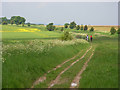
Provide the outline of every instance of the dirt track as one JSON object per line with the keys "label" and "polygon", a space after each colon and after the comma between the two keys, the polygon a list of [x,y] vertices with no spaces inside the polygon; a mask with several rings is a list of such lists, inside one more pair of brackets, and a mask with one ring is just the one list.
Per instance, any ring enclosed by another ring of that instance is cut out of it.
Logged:
{"label": "dirt track", "polygon": [[55,80],[51,81],[49,87],[47,88],[50,88],[54,86],[56,83],[57,85],[58,80],[59,80],[61,75],[71,67],[76,63],[83,58],[84,58],[84,57],[87,53],[92,47],[92,45],[84,54],[83,56],[75,61],[70,65],[58,74],[58,75]]}
{"label": "dirt track", "polygon": [[80,71],[76,76],[72,82],[70,88],[78,88],[79,87],[79,83],[81,78],[81,75],[88,65],[88,63],[92,57],[94,53],[94,49],[91,55],[88,59],[84,64],[81,70]]}
{"label": "dirt track", "polygon": [[31,87],[32,88],[34,88],[35,85],[37,85],[42,82],[46,80],[46,75],[51,72],[56,70],[61,67],[66,63],[74,59],[78,56],[80,55],[80,54],[83,50],[80,51],[80,52],[73,57],[69,59],[58,65],[54,68],[51,70],[50,70],[41,77],[35,81]]}

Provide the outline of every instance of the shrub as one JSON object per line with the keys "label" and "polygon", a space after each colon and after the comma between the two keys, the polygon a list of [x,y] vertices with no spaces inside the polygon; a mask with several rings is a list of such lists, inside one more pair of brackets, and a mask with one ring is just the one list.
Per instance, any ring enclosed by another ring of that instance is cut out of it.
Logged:
{"label": "shrub", "polygon": [[90,31],[94,31],[94,28],[92,27],[91,26]]}
{"label": "shrub", "polygon": [[69,32],[67,31],[65,32],[64,33],[64,34],[61,38],[62,42],[64,39],[65,41],[70,40],[74,39],[73,38]]}
{"label": "shrub", "polygon": [[111,31],[110,29],[111,35],[115,34],[116,30],[114,27],[111,27]]}
{"label": "shrub", "polygon": [[120,33],[120,27],[117,32],[119,35]]}
{"label": "shrub", "polygon": [[77,24],[76,29],[79,30],[80,28],[79,24],[78,26]]}
{"label": "shrub", "polygon": [[84,31],[85,31],[89,28],[88,27],[86,24],[84,27]]}
{"label": "shrub", "polygon": [[84,35],[76,35],[76,38],[81,39],[86,39],[86,36]]}

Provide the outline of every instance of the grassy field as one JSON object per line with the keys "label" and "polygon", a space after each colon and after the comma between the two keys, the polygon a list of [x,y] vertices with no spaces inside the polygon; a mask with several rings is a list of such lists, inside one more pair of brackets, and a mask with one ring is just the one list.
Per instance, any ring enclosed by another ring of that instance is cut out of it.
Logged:
{"label": "grassy field", "polygon": [[52,38],[57,38],[61,36],[61,33],[56,32],[52,32],[46,31],[45,27],[44,26],[40,26],[42,28],[37,27],[39,26],[23,27],[19,26],[12,25],[14,26],[10,25],[4,25],[3,24],[2,29],[0,32],[2,32],[2,39],[34,39],[45,38],[49,38],[47,39]]}
{"label": "grassy field", "polygon": [[[102,26],[96,27],[95,32],[77,30],[73,29],[65,29],[66,31],[69,30],[74,39],[70,41],[61,41],[60,39],[61,35],[65,32],[60,32],[60,26],[54,31],[47,31],[44,25],[31,25],[31,27],[27,27],[27,26],[24,27],[12,25],[3,25],[1,30],[3,43],[2,46],[3,47],[2,54],[2,64],[3,68],[2,77],[3,82],[2,87],[5,88],[30,88],[33,84],[38,79],[46,74],[46,80],[42,82],[37,83],[34,87],[35,88],[46,88],[50,86],[51,82],[55,80],[57,76],[59,76],[60,72],[66,70],[65,72],[61,74],[58,81],[51,87],[54,88],[69,88],[73,79],[79,72],[82,68],[84,64],[88,59],[90,56],[92,52],[92,50],[94,50],[94,54],[91,59],[87,66],[85,71],[81,74],[81,78],[79,82],[79,88],[117,88],[118,86],[118,34],[110,35],[110,33],[108,29],[109,27]],[[76,57],[69,61],[63,64],[62,66],[55,70],[48,73],[49,70],[51,70],[62,63],[71,58],[74,57],[75,55]],[[86,35],[93,35],[93,42],[87,42],[85,39]],[[92,45],[92,49],[87,52],[85,56],[76,63],[70,67],[69,66],[73,63],[78,59],[82,57],[85,53]],[[76,36],[81,36],[77,38]],[[65,69],[69,67],[68,70]]]}

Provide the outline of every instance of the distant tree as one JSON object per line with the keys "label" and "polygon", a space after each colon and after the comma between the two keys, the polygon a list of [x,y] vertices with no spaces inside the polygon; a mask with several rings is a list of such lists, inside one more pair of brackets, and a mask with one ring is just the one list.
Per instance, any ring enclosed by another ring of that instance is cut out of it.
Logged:
{"label": "distant tree", "polygon": [[7,19],[7,23],[10,24],[10,19]]}
{"label": "distant tree", "polygon": [[85,31],[89,28],[88,27],[86,24],[84,27],[84,31]]}
{"label": "distant tree", "polygon": [[0,18],[0,25],[2,22],[2,18]]}
{"label": "distant tree", "polygon": [[22,27],[24,27],[24,22],[22,22]]}
{"label": "distant tree", "polygon": [[24,23],[25,23],[26,19],[24,17],[16,16],[12,16],[10,20],[13,20],[16,25],[18,25]]}
{"label": "distant tree", "polygon": [[85,29],[84,28],[83,23],[81,26],[81,30]]}
{"label": "distant tree", "polygon": [[47,30],[52,31],[55,29],[55,25],[54,27],[53,23],[50,23],[46,26]]}
{"label": "distant tree", "polygon": [[6,22],[8,25],[8,21],[6,17],[2,17],[1,19],[0,17],[0,23],[3,23],[1,24],[6,25]]}
{"label": "distant tree", "polygon": [[79,30],[80,28],[79,24],[78,26],[77,24],[76,29]]}
{"label": "distant tree", "polygon": [[8,24],[7,21],[2,21],[2,25],[7,25]]}
{"label": "distant tree", "polygon": [[65,28],[61,27],[61,31],[65,30],[63,29]]}
{"label": "distant tree", "polygon": [[69,23],[65,23],[64,26],[66,28],[68,28]]}
{"label": "distant tree", "polygon": [[49,23],[49,25],[53,25],[53,23]]}
{"label": "distant tree", "polygon": [[7,21],[8,19],[6,17],[2,17],[2,21]]}
{"label": "distant tree", "polygon": [[14,20],[10,20],[10,24],[13,25],[14,24]]}
{"label": "distant tree", "polygon": [[116,30],[114,27],[111,27],[111,31],[110,29],[111,35],[115,34]]}
{"label": "distant tree", "polygon": [[118,34],[120,34],[120,27],[117,31]]}
{"label": "distant tree", "polygon": [[29,28],[31,24],[30,23],[26,24],[28,25]]}
{"label": "distant tree", "polygon": [[72,29],[76,27],[76,23],[74,22],[75,21],[71,22],[69,27],[71,28],[69,29]]}
{"label": "distant tree", "polygon": [[94,31],[94,28],[92,27],[91,26],[90,31]]}

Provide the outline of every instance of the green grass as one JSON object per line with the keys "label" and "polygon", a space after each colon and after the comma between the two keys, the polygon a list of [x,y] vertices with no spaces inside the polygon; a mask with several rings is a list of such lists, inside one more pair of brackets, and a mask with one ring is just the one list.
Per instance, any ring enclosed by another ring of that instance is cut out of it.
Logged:
{"label": "green grass", "polygon": [[118,86],[118,41],[117,39],[119,38],[113,38],[104,37],[96,39],[95,39],[93,44],[97,45],[97,47],[96,47],[94,55],[89,63],[87,68],[82,75],[82,79],[80,81],[80,87],[78,88],[117,88]]}
{"label": "green grass", "polygon": [[4,54],[3,53],[3,58],[5,58],[6,59],[4,63],[3,64],[3,88],[22,88],[26,87],[27,88],[31,86],[34,81],[45,73],[49,70],[62,62],[67,59],[70,58],[80,51],[83,47],[87,47],[89,45],[87,44],[76,44],[78,45],[74,45],[60,46],[56,46],[51,49],[47,52],[40,53],[36,52],[30,52],[26,54],[26,51],[25,51],[21,53],[23,54],[17,53],[22,51],[17,50],[7,51],[12,55]]}
{"label": "green grass", "polygon": [[[85,51],[89,46],[89,44],[85,43],[83,43],[79,44],[79,43],[71,45],[62,45],[54,46],[50,48],[52,44],[50,41],[51,44],[48,43],[48,39],[55,39],[60,37],[63,32],[62,33],[58,27],[58,30],[52,31],[47,31],[45,27],[46,26],[35,25],[31,25],[31,27],[27,27],[27,26],[23,27],[14,25],[13,26],[9,25],[4,25],[3,27],[3,31],[12,31],[10,32],[2,32],[3,45],[3,52],[2,56],[5,61],[3,64],[3,71],[2,75],[3,85],[2,83],[3,88],[30,88],[35,80],[41,76],[49,70],[53,68],[67,59],[72,57],[76,54],[83,49],[85,50],[75,59],[67,63],[60,68],[55,71],[52,72],[47,75],[47,79],[46,81],[35,86],[37,88],[43,87],[43,88],[47,87],[51,80],[55,79],[58,74],[74,61],[81,56],[82,56]],[[82,77],[80,81],[80,88],[117,88],[118,86],[118,61],[117,63],[118,55],[118,37],[117,39],[118,34],[112,35],[111,36],[109,32],[103,32],[93,31],[95,32],[84,31],[72,29],[65,29],[68,30],[73,34],[74,33],[78,33],[84,34],[93,35],[93,40],[92,45],[94,49],[95,47],[95,52],[92,58],[88,64],[88,66],[84,72],[83,71]],[[82,68],[83,64],[88,58],[90,56],[91,50],[86,56],[86,57],[77,63],[73,66],[67,71],[63,74],[60,80],[63,81],[66,79],[66,82],[64,82],[58,85],[53,86],[62,88],[63,87],[67,88],[69,87],[71,82],[75,76],[80,70]],[[27,29],[30,28],[36,28],[40,30],[42,31],[30,32],[12,32],[21,28]],[[43,52],[40,51],[40,48],[44,48]],[[39,42],[39,39],[43,41]]]}
{"label": "green grass", "polygon": [[[92,50],[90,50],[83,59],[82,59],[76,63],[63,74],[62,74],[60,79],[60,83],[56,84],[53,88],[69,88],[71,84],[71,83],[75,76],[79,73],[82,68],[82,67],[89,57],[92,52]],[[79,58],[84,54],[86,50],[85,50],[83,54],[80,56],[79,57]],[[77,60],[77,59],[76,58],[76,60]]]}
{"label": "green grass", "polygon": [[71,60],[63,65],[60,69],[59,67],[56,71],[53,71],[47,74],[46,78],[48,78],[43,82],[41,83],[34,87],[36,88],[40,88],[38,87],[44,88],[48,87],[51,81],[54,80],[55,80],[55,79],[60,72],[62,71],[72,63],[75,61],[76,61],[76,59],[80,58],[85,52],[88,48],[90,46],[85,46],[81,48],[79,48],[80,52],[81,52],[79,56],[72,60]]}
{"label": "green grass", "polygon": [[[59,32],[49,31],[47,30],[46,32],[46,28],[43,26],[38,27],[38,26],[24,27],[12,25],[2,25],[2,31],[5,31],[3,32],[2,33],[2,39],[39,39],[43,38],[41,39],[46,38],[58,38],[63,34]],[[37,29],[41,31],[29,32],[15,32],[13,31],[18,31],[20,29],[28,29],[26,30],[32,29],[30,30],[35,29]]]}

